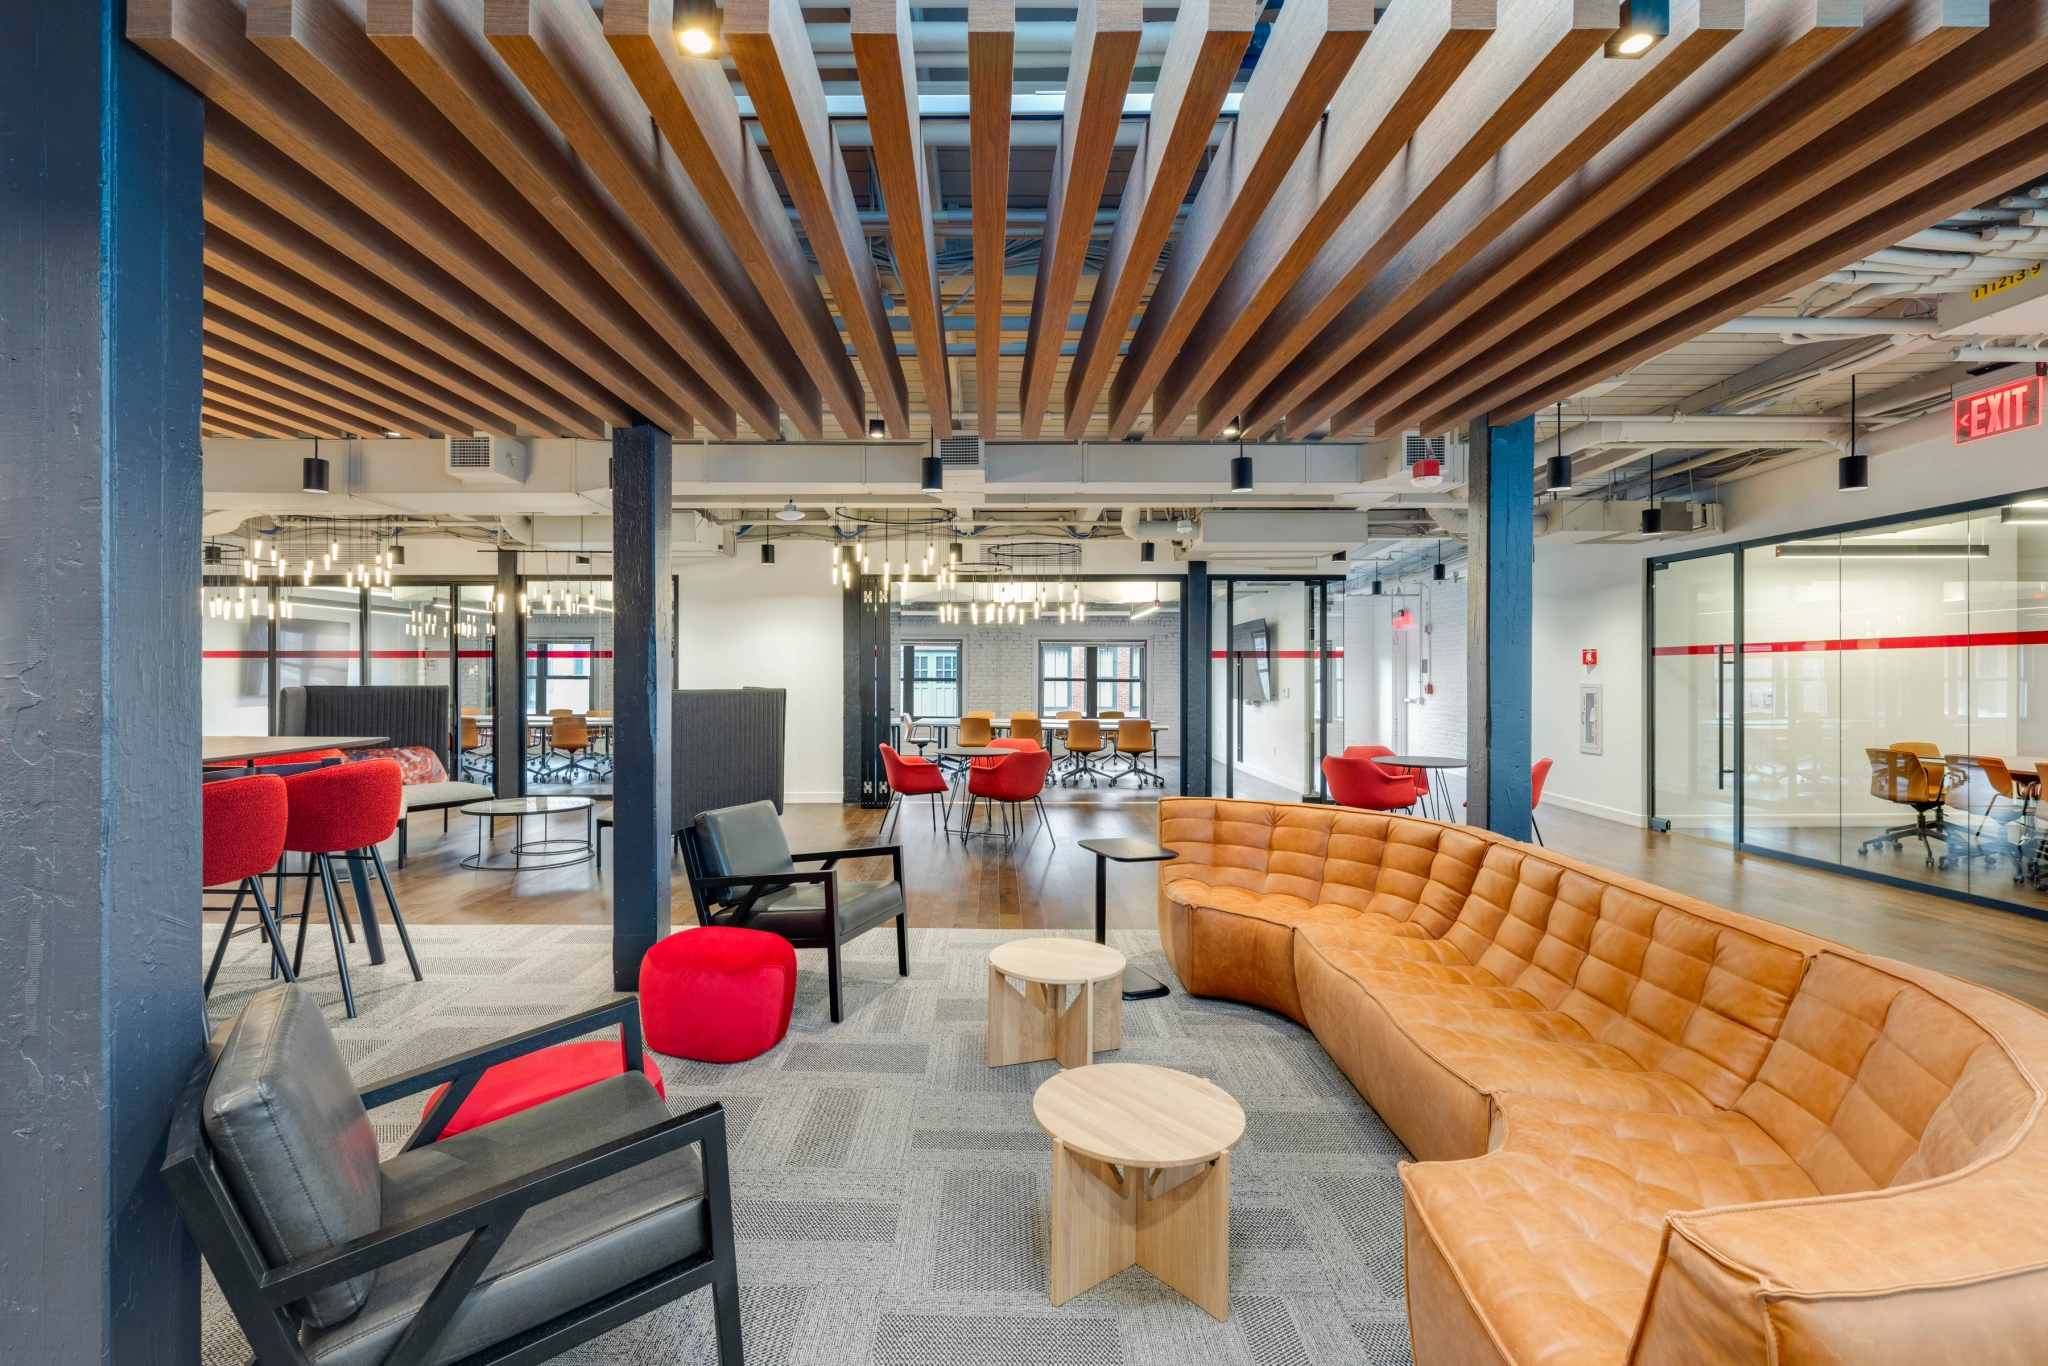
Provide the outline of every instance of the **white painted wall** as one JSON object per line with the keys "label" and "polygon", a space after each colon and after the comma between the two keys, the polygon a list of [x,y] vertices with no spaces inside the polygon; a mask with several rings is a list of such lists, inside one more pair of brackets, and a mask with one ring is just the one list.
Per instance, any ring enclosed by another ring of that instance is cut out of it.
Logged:
{"label": "white painted wall", "polygon": [[[1541,801],[1613,820],[1639,824],[1643,821],[1642,608],[1643,547],[1634,545],[1539,545],[1533,578],[1532,653],[1532,760],[1550,756],[1554,763]],[[1601,755],[1581,754],[1578,727],[1579,684],[1600,684],[1606,713]],[[1598,664],[1584,667],[1580,653],[1589,647],[1597,651]]]}
{"label": "white painted wall", "polygon": [[758,546],[750,542],[735,556],[682,562],[679,566],[677,688],[781,687],[788,692],[785,801],[841,803],[843,795],[843,640],[841,591],[827,583],[831,550],[824,542],[793,539],[777,542],[778,564],[760,564]]}

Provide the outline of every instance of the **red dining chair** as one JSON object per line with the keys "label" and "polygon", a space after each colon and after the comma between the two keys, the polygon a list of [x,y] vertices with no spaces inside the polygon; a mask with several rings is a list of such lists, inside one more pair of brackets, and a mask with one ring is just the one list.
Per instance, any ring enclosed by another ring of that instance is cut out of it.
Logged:
{"label": "red dining chair", "polygon": [[971,830],[974,804],[978,798],[1005,805],[1005,838],[1014,838],[1015,828],[1011,816],[1022,802],[1031,802],[1055,847],[1057,842],[1043,807],[1041,796],[1052,761],[1050,753],[1036,746],[996,760],[992,768],[969,770],[970,806],[962,833]]}
{"label": "red dining chair", "polygon": [[246,897],[253,893],[260,931],[270,942],[274,975],[281,969],[286,982],[297,980],[281,946],[281,933],[261,885],[261,875],[277,864],[283,851],[289,817],[285,781],[275,776],[261,775],[206,783],[202,789],[203,887],[222,888],[234,884],[235,898],[204,981],[203,994],[210,994]]}
{"label": "red dining chair", "polygon": [[936,764],[918,756],[904,756],[886,743],[879,747],[887,779],[892,795],[880,829],[885,833],[892,814],[898,818],[899,830],[902,799],[909,795],[931,795],[934,827],[939,828],[941,803],[951,790],[944,773]]}
{"label": "red dining chair", "polygon": [[[1407,775],[1413,779],[1418,799],[1427,797],[1431,791],[1426,770],[1382,763],[1378,766],[1384,771],[1395,776]],[[1355,745],[1346,747],[1343,756],[1347,758],[1364,758],[1377,760],[1383,756],[1392,756],[1395,752],[1392,748],[1381,745]]]}
{"label": "red dining chair", "polygon": [[1545,843],[1535,819],[1535,810],[1540,805],[1543,789],[1553,762],[1550,757],[1544,757],[1533,763],[1531,771],[1531,827],[1539,846]]}
{"label": "red dining chair", "polygon": [[310,856],[293,962],[295,972],[302,962],[313,881],[319,880],[337,955],[338,968],[348,1015],[357,1016],[342,937],[345,917],[333,863],[338,855],[348,864],[366,857],[374,868],[416,981],[424,980],[377,845],[394,834],[403,811],[402,776],[396,760],[378,759],[307,771],[283,778],[290,810],[284,850]]}
{"label": "red dining chair", "polygon": [[1419,798],[1412,777],[1394,772],[1368,758],[1330,755],[1323,758],[1322,767],[1333,800],[1343,806],[1382,811],[1404,810],[1413,806]]}

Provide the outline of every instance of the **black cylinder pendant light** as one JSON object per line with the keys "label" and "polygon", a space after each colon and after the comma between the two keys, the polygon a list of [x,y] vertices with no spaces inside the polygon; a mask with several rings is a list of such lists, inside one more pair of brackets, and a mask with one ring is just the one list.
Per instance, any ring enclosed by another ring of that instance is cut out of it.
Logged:
{"label": "black cylinder pendant light", "polygon": [[1253,460],[1249,455],[1241,453],[1230,460],[1230,493],[1248,493],[1253,491]]}
{"label": "black cylinder pendant light", "polygon": [[302,492],[324,494],[330,492],[329,473],[329,462],[318,454],[318,443],[316,439],[315,453],[302,460]]}
{"label": "black cylinder pendant light", "polygon": [[924,457],[922,461],[922,477],[921,488],[923,492],[934,493],[944,491],[944,462],[941,456],[935,454]]}
{"label": "black cylinder pendant light", "polygon": [[1867,491],[1869,486],[1868,469],[1868,455],[1857,452],[1857,378],[1852,374],[1848,453],[1838,459],[1838,491]]}

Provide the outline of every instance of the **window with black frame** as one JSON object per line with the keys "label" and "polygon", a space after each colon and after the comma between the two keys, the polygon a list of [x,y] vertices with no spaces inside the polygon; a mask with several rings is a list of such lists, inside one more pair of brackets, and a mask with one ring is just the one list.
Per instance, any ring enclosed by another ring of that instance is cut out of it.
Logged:
{"label": "window with black frame", "polygon": [[937,718],[958,717],[961,705],[960,648],[958,644],[905,646],[905,709],[912,718]]}
{"label": "window with black frame", "polygon": [[1085,644],[1046,642],[1041,644],[1040,682],[1041,714],[1052,717],[1063,711],[1078,711],[1091,717],[1116,710],[1131,718],[1145,716],[1144,676],[1145,646],[1141,643]]}

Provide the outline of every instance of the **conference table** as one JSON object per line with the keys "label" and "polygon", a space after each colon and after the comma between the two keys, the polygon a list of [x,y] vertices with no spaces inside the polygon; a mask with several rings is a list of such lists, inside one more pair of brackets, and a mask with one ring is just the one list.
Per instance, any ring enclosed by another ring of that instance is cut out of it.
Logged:
{"label": "conference table", "polygon": [[[951,731],[959,726],[961,717],[929,717],[907,718],[899,715],[891,719],[891,728],[899,733],[918,727],[935,728],[938,733],[937,744],[943,749],[951,744]],[[1040,718],[1040,724],[1045,734],[1064,736],[1069,718]],[[1100,718],[1104,739],[1113,744],[1119,719],[1147,719],[1140,717],[1124,718]],[[1011,726],[1010,720],[1006,717],[990,719],[991,730],[997,734],[1007,734]],[[1150,726],[1155,735],[1164,734],[1172,728],[1169,724],[1153,721]],[[932,742],[910,741],[915,744]]]}

